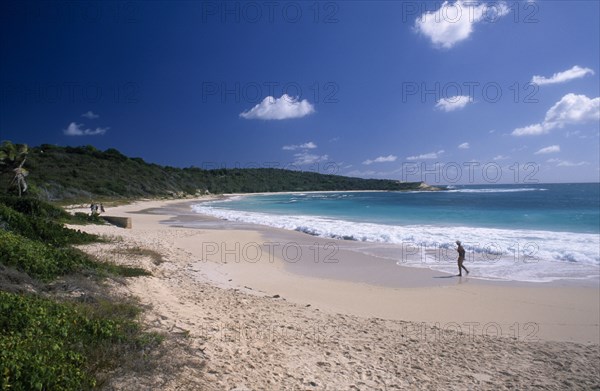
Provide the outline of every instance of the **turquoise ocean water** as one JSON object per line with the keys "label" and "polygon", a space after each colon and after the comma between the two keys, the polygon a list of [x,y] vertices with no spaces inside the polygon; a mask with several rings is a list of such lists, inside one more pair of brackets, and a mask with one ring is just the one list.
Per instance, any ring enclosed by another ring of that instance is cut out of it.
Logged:
{"label": "turquoise ocean water", "polygon": [[[229,220],[247,222],[299,231],[323,237],[373,243],[364,247],[362,251],[385,256],[407,266],[426,267],[446,272],[455,272],[455,241],[460,239],[471,255],[473,275],[481,278],[526,281],[548,281],[565,278],[574,279],[598,278],[600,271],[600,184],[537,184],[533,185],[501,185],[459,186],[436,192],[353,192],[287,193],[233,197],[227,200],[194,205],[194,211]],[[414,257],[399,257],[401,248]],[[386,251],[381,251],[384,244]]]}

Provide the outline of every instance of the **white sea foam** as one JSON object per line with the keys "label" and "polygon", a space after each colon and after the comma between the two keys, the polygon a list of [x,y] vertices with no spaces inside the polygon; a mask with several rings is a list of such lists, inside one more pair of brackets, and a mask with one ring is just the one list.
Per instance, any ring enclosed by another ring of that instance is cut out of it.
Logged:
{"label": "white sea foam", "polygon": [[[581,278],[598,277],[600,268],[600,236],[593,234],[531,230],[512,230],[489,228],[435,226],[427,225],[396,226],[331,219],[313,216],[298,216],[276,215],[254,212],[237,211],[213,207],[209,204],[205,203],[192,206],[195,212],[233,221],[257,224],[298,231],[322,237],[376,243],[392,244],[396,246],[397,251],[389,251],[387,257],[396,259],[399,264],[417,267],[425,267],[441,271],[456,273],[456,255],[454,243],[459,238],[471,256],[466,263],[473,266],[473,276],[492,279],[507,279],[521,281],[549,281],[564,278]],[[401,259],[400,250],[402,246],[408,255],[407,259]],[[367,246],[360,251],[371,252]]]}

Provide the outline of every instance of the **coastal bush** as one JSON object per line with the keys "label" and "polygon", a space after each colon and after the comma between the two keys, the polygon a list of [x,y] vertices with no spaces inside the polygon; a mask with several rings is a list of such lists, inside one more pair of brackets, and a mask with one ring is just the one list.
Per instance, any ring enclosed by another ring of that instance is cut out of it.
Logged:
{"label": "coastal bush", "polygon": [[59,302],[31,295],[19,295],[0,291],[0,389],[9,390],[76,390],[89,389],[99,385],[98,375],[114,368],[129,355],[135,354],[160,342],[160,336],[142,332],[135,320],[139,312],[138,308],[125,304],[115,304],[105,301],[100,301],[94,304]]}
{"label": "coastal bush", "polygon": [[132,277],[152,275],[146,270],[141,268],[119,265],[109,262],[99,262],[90,258],[87,254],[75,248],[69,247],[54,248],[39,241],[29,239],[19,235],[0,229],[0,264],[7,266],[12,266],[34,278],[43,281],[50,281],[59,276],[79,271],[91,270],[101,277],[110,276]]}
{"label": "coastal bush", "polygon": [[98,272],[103,276],[110,275],[124,277],[130,277],[151,276],[152,274],[147,270],[142,268],[123,265],[119,265],[111,262],[97,262],[94,269]]}
{"label": "coastal bush", "polygon": [[81,212],[77,212],[70,218],[69,223],[74,224],[79,224],[83,225],[88,224],[97,224],[101,225],[106,223],[98,214],[90,214]]}
{"label": "coastal bush", "polygon": [[45,243],[56,247],[60,247],[69,244],[83,244],[95,242],[100,240],[98,236],[66,228],[61,224],[53,221],[47,218],[42,218],[21,213],[11,208],[4,204],[0,203],[0,229],[2,229],[16,233],[33,240],[39,240]]}
{"label": "coastal bush", "polygon": [[53,279],[58,276],[73,272],[82,266],[95,267],[90,259],[82,252],[71,247],[55,248],[45,244],[2,229],[0,229],[0,263],[9,266],[13,266],[20,270],[37,279],[44,281],[48,281]]}
{"label": "coastal bush", "polygon": [[0,196],[0,204],[3,204],[18,212],[34,217],[59,221],[67,221],[70,219],[70,215],[66,211],[59,207],[35,198],[29,197]]}

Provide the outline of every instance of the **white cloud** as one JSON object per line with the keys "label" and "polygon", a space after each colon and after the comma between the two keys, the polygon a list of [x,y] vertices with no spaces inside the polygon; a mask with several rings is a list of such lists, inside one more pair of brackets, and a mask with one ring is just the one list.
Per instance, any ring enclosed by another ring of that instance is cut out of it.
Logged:
{"label": "white cloud", "polygon": [[80,116],[90,119],[96,119],[100,117],[99,115],[92,112],[93,111],[89,111],[85,113]]}
{"label": "white cloud", "polygon": [[458,146],[459,149],[469,149],[470,147],[470,146],[469,142],[465,142],[459,145]]}
{"label": "white cloud", "polygon": [[305,151],[298,153],[294,154],[295,159],[294,162],[295,165],[305,165],[317,163],[327,161],[330,157],[327,155],[321,155],[311,154]]}
{"label": "white cloud", "polygon": [[437,159],[440,155],[444,153],[444,150],[440,150],[436,152],[432,152],[414,156],[410,156],[405,159],[410,161],[414,160],[420,160],[433,159]]}
{"label": "white cloud", "polygon": [[570,93],[563,97],[548,110],[542,123],[533,124],[525,127],[515,129],[511,134],[515,136],[536,135],[545,134],[555,128],[562,128],[566,125],[573,124],[580,124],[588,122],[600,120],[600,97],[592,99],[584,95],[578,95]]}
{"label": "white cloud", "polygon": [[544,85],[562,83],[567,82],[574,79],[581,78],[589,74],[593,75],[594,71],[589,68],[583,68],[576,65],[571,68],[571,69],[561,72],[554,73],[549,79],[543,76],[535,75],[532,79],[532,83],[540,85]]}
{"label": "white cloud", "polygon": [[317,145],[311,141],[306,143],[297,145],[287,145],[282,147],[283,150],[288,150],[307,149],[313,149],[317,148]]}
{"label": "white cloud", "polygon": [[520,128],[516,128],[511,134],[515,136],[535,135],[539,135],[548,133],[548,129],[543,127],[541,124],[534,124],[524,127]]}
{"label": "white cloud", "polygon": [[318,155],[309,152],[317,148],[317,146],[314,142],[310,141],[302,144],[292,145],[286,145],[281,148],[284,150],[291,151],[295,151],[299,150],[300,151],[294,154],[294,160],[293,164],[298,165],[307,165],[322,162],[329,160],[329,155]]}
{"label": "white cloud", "polygon": [[376,158],[373,160],[369,159],[364,161],[362,164],[367,165],[369,165],[373,163],[393,162],[397,160],[397,156],[393,155],[390,155],[386,156],[380,156]]}
{"label": "white cloud", "polygon": [[468,103],[472,103],[474,101],[468,96],[454,96],[447,98],[443,98],[438,101],[436,105],[436,108],[440,109],[446,112],[450,112],[464,108]]}
{"label": "white cloud", "polygon": [[552,128],[556,127],[561,128],[568,124],[584,123],[591,121],[596,121],[600,120],[600,97],[591,99],[584,95],[577,95],[570,93],[566,95],[547,112],[543,123]]}
{"label": "white cloud", "polygon": [[75,122],[71,122],[67,128],[63,130],[64,134],[70,136],[77,136],[98,135],[104,135],[109,128],[108,127],[104,128],[96,128],[95,130],[89,129],[84,129],[84,124],[76,124]]}
{"label": "white cloud", "polygon": [[542,148],[533,154],[546,154],[560,152],[560,146],[558,145],[553,145],[546,147]]}
{"label": "white cloud", "polygon": [[494,161],[506,160],[511,159],[509,158],[511,157],[502,155],[498,155],[493,158]]}
{"label": "white cloud", "polygon": [[452,48],[455,44],[468,38],[474,30],[474,25],[483,21],[494,22],[499,18],[508,14],[510,10],[506,3],[502,1],[491,4],[487,4],[483,2],[474,2],[458,0],[452,4],[445,0],[437,11],[426,12],[416,19],[414,28],[418,32],[428,37],[435,46],[447,49]]}
{"label": "white cloud", "polygon": [[556,163],[556,167],[576,167],[585,165],[590,164],[584,161],[577,162],[577,163],[566,160],[558,159],[554,158],[552,159],[548,159],[547,162],[550,163]]}
{"label": "white cloud", "polygon": [[258,104],[251,109],[247,111],[240,113],[240,116],[246,119],[280,120],[294,118],[300,118],[306,116],[315,112],[314,106],[305,99],[301,101],[284,93],[280,98],[275,98],[271,96],[264,98],[262,102]]}

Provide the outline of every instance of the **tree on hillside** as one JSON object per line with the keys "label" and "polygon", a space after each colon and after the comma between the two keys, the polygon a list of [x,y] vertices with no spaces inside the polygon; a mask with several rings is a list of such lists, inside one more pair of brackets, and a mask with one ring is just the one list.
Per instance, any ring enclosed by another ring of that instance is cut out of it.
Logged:
{"label": "tree on hillside", "polygon": [[4,141],[0,147],[0,173],[3,174],[11,173],[13,177],[10,183],[9,187],[15,184],[18,189],[19,196],[26,192],[28,187],[27,184],[26,179],[28,172],[23,166],[25,162],[28,151],[28,146],[25,144],[14,144],[9,141]]}

